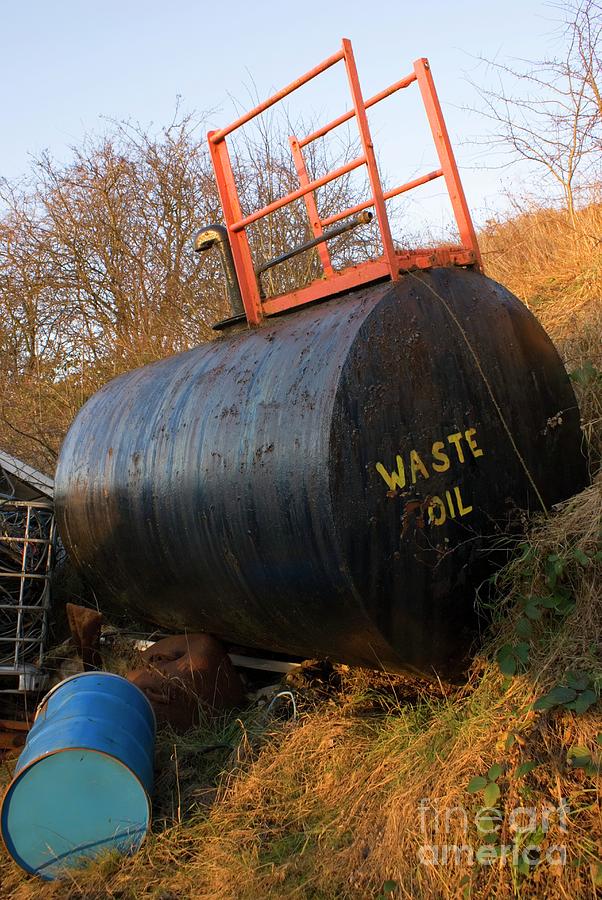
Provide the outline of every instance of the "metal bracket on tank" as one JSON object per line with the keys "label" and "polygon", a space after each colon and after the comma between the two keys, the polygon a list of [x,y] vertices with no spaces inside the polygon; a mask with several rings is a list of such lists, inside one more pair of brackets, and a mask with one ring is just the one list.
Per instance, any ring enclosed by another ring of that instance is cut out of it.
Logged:
{"label": "metal bracket on tank", "polygon": [[[232,255],[227,229],[220,225],[211,225],[199,231],[195,237],[194,248],[196,252],[206,251],[216,244],[219,250],[226,282],[227,293],[233,315],[214,324],[212,329],[219,331],[240,323],[246,320],[246,314],[243,306],[240,287]],[[314,238],[256,267],[255,270],[260,298],[266,299],[261,282],[261,277],[266,271],[334,238],[372,221],[373,214],[364,210],[350,220],[329,230]]]}
{"label": "metal bracket on tank", "polygon": [[360,213],[351,220],[333,228],[291,250],[284,253],[265,262],[259,266],[255,267],[255,273],[258,278],[260,298],[265,299],[261,282],[261,275],[270,269],[294,257],[334,238],[350,231],[362,225],[368,224],[372,221],[373,217],[372,213],[364,211]]}

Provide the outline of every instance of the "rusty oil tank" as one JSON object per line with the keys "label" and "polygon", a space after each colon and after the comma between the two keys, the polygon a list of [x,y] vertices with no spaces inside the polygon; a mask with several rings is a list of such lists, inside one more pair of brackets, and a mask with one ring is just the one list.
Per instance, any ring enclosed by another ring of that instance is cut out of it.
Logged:
{"label": "rusty oil tank", "polygon": [[463,668],[477,629],[476,591],[502,557],[491,549],[523,511],[546,509],[585,486],[586,470],[577,403],[556,348],[528,309],[504,288],[474,270],[439,268],[368,287],[269,320],[263,327],[235,333],[116,378],[94,395],[78,414],[64,442],[57,469],[55,495],[60,532],[72,560],[101,596],[140,617],[175,631],[203,630],[240,645],[305,657],[330,657],[347,663],[452,676]]}

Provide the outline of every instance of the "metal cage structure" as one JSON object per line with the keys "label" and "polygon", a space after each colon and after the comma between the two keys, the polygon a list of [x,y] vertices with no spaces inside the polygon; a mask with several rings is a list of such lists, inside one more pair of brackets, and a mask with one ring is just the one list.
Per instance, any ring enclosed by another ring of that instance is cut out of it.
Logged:
{"label": "metal cage structure", "polygon": [[[363,98],[351,42],[343,38],[341,49],[308,72],[226,127],[209,132],[208,141],[246,318],[250,326],[259,325],[264,318],[378,280],[397,280],[404,271],[443,265],[471,266],[481,271],[481,260],[476,236],[428,60],[422,57],[414,63],[412,72],[367,100]],[[344,62],[352,100],[351,109],[303,138],[291,136],[289,141],[300,185],[298,189],[243,217],[240,200],[226,140],[235,131],[299,88],[340,62]],[[418,85],[440,163],[439,168],[385,192],[382,186],[367,115],[368,108],[414,83]],[[316,246],[323,269],[323,277],[302,288],[274,297],[264,298],[258,282],[259,271],[254,264],[247,235],[250,226],[279,209],[302,198],[304,200],[314,240],[298,250]],[[460,238],[460,246],[432,248],[400,253],[395,249],[385,201],[440,177],[444,179]],[[383,252],[379,258],[335,271],[326,244],[340,229],[330,233],[325,228],[369,208],[374,208]],[[357,123],[362,151],[357,158],[315,180],[309,180],[303,149],[354,117]],[[366,166],[371,195],[364,202],[323,219],[319,215],[315,192],[324,185],[362,166]]]}
{"label": "metal cage structure", "polygon": [[10,499],[0,501],[0,694],[22,694],[43,689],[45,682],[43,667],[50,603],[50,580],[55,548],[55,522],[53,504],[44,500],[24,501]]}

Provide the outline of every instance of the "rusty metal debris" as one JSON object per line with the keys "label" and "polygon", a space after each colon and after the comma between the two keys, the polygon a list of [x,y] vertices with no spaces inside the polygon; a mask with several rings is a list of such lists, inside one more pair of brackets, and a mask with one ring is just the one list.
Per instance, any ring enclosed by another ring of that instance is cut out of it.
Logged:
{"label": "rusty metal debris", "polygon": [[199,722],[200,716],[243,705],[244,699],[242,683],[222,643],[217,639],[206,634],[190,634],[174,636],[158,641],[142,653],[143,666],[129,673],[127,678],[141,689],[153,706],[158,722],[168,724],[177,730],[186,730]]}
{"label": "rusty metal debris", "polygon": [[106,620],[102,614],[94,610],[71,603],[66,603],[65,609],[73,642],[82,660],[84,671],[89,671],[100,666],[101,660],[99,649],[102,623]]}

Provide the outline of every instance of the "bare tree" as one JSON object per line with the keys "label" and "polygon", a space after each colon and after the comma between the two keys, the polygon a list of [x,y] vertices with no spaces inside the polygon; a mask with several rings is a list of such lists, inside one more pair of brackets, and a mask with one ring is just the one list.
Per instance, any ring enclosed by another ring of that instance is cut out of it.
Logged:
{"label": "bare tree", "polygon": [[522,160],[534,164],[547,180],[555,184],[574,226],[576,189],[583,181],[600,178],[600,151],[602,147],[602,105],[600,101],[600,40],[602,32],[602,5],[594,0],[571,0],[568,5],[560,6],[563,16],[561,31],[563,51],[558,57],[536,61],[521,61],[520,67],[486,61],[495,76],[496,85],[488,88],[475,86],[484,103],[483,113],[494,127],[486,142],[508,153],[511,162]]}
{"label": "bare tree", "polygon": [[568,8],[560,6],[565,14],[565,36],[569,42],[568,66],[573,78],[584,83],[585,87],[584,91],[589,115],[595,120],[597,143],[600,150],[600,126],[602,122],[602,4],[593,0],[582,0],[582,2],[572,2]]}
{"label": "bare tree", "polygon": [[[123,371],[188,348],[213,337],[211,325],[228,314],[224,283],[217,254],[194,255],[191,242],[198,226],[221,221],[221,212],[205,141],[195,137],[199,123],[188,117],[173,122],[157,136],[132,123],[112,123],[104,137],[86,140],[67,165],[58,165],[47,153],[37,161],[29,183],[21,190],[0,184],[0,195],[5,209],[0,232],[0,444],[43,469],[51,471],[65,430],[83,402],[110,378]],[[235,172],[244,204],[249,210],[259,208],[299,186],[287,140],[290,126],[269,120],[249,134],[235,155]],[[301,244],[312,236],[302,200],[249,228],[249,241],[257,264]],[[321,274],[315,249],[269,272],[264,285],[271,295],[299,286]],[[322,189],[318,197],[323,217],[359,202],[358,190],[349,178]],[[373,253],[374,234],[371,230],[333,242],[332,251],[340,264],[348,264]],[[320,148],[309,160],[313,176],[334,167]]]}
{"label": "bare tree", "polygon": [[190,242],[196,226],[217,214],[217,198],[204,148],[191,138],[191,121],[184,119],[154,137],[131,125],[114,126],[112,134],[75,150],[70,164],[58,167],[47,154],[37,161],[32,184],[21,193],[4,184],[2,197],[6,210],[0,251],[0,327],[3,379],[1,392],[3,441],[40,465],[50,469],[66,427],[83,401],[107,379],[123,370],[191,346],[211,335],[210,323],[224,314],[225,306],[217,259],[193,259]]}

